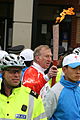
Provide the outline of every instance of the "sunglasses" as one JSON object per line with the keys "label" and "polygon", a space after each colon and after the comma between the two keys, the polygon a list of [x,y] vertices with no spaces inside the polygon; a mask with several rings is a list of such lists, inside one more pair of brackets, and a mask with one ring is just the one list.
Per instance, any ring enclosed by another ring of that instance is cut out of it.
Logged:
{"label": "sunglasses", "polygon": [[15,74],[16,73],[20,74],[22,70],[20,69],[16,70],[12,69],[6,69],[6,71],[7,71],[11,74]]}

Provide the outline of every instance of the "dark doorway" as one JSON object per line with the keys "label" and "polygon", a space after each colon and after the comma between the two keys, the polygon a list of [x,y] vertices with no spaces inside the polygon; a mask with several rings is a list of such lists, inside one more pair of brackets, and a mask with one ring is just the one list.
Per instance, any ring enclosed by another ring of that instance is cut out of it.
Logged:
{"label": "dark doorway", "polygon": [[13,13],[14,1],[13,0],[9,1],[11,0],[4,0],[2,1],[0,0],[0,45],[2,49],[3,50],[7,50],[7,48],[11,46],[11,40],[12,42],[11,37],[12,28],[13,20]]}
{"label": "dark doorway", "polygon": [[[52,0],[45,2],[47,1],[43,0],[42,3],[40,0],[36,0],[35,0],[34,8],[33,13],[33,19],[32,34],[32,43],[31,48],[33,49],[39,45],[44,44],[46,44],[52,47],[53,32],[52,27],[55,23],[55,18],[58,17],[63,10],[64,9],[66,9],[72,6],[69,5],[66,5],[66,4],[63,0],[61,4],[60,1],[57,1],[56,5],[55,2],[50,1]],[[64,39],[67,44],[66,51],[68,47],[69,47],[71,39],[71,17],[67,16],[64,21],[60,23],[59,34],[59,45],[62,46],[64,41]],[[37,1],[37,5],[36,2],[36,1]],[[65,37],[66,35],[66,39]]]}

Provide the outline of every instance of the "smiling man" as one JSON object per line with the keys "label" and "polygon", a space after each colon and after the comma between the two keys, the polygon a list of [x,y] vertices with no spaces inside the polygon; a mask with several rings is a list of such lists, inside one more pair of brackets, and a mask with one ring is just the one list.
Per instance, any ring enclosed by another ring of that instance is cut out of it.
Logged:
{"label": "smiling man", "polygon": [[47,120],[46,114],[45,113],[43,104],[41,98],[33,91],[29,88],[25,87],[21,85],[21,80],[20,82],[22,68],[26,66],[25,65],[23,61],[20,57],[13,54],[9,54],[4,57],[3,58],[0,62],[1,62],[0,66],[2,70],[2,82],[0,84],[0,119],[7,120],[16,120],[14,119],[19,120]]}

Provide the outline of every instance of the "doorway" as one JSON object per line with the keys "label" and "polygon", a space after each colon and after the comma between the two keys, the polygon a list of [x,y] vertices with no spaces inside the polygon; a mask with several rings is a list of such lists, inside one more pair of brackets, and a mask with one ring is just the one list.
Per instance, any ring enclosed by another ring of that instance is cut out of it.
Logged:
{"label": "doorway", "polygon": [[4,1],[0,0],[0,46],[2,50],[6,50],[7,52],[7,48],[11,46],[12,36],[12,31],[13,17],[13,13],[14,1],[12,0],[2,0]]}

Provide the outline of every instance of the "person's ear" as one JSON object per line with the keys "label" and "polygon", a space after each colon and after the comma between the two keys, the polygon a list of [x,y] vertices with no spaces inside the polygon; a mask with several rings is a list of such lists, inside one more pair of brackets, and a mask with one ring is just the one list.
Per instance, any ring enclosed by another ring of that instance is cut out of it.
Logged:
{"label": "person's ear", "polygon": [[39,61],[40,57],[41,56],[35,56],[36,61]]}
{"label": "person's ear", "polygon": [[67,68],[66,67],[62,67],[63,72],[65,73],[67,70]]}

